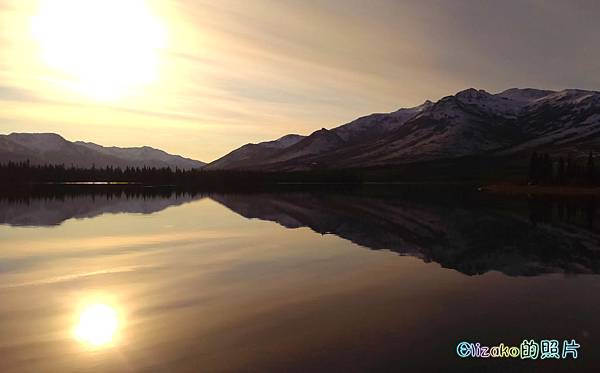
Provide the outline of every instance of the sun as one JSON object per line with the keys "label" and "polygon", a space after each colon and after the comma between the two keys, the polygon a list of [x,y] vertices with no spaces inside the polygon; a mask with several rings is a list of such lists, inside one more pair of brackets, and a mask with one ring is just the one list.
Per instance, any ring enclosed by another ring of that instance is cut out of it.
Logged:
{"label": "sun", "polygon": [[92,98],[102,100],[115,100],[156,81],[158,76],[161,50],[166,46],[166,28],[144,0],[39,0],[36,14],[32,18],[31,27],[32,35],[38,46],[41,59],[45,65],[56,72],[73,89]]}
{"label": "sun", "polygon": [[112,342],[118,330],[119,324],[119,320],[116,311],[111,307],[105,304],[91,304],[84,308],[80,313],[78,323],[75,327],[74,332],[76,338],[80,341],[95,347],[106,345]]}

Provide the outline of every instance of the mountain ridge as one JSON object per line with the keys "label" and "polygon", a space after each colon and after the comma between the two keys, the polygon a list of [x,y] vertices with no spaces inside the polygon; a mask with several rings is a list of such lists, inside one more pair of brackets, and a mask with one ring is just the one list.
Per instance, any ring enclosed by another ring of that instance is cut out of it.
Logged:
{"label": "mountain ridge", "polygon": [[6,135],[0,135],[0,162],[13,161],[17,162],[28,161],[32,164],[61,164],[85,168],[110,166],[115,167],[155,167],[159,168],[166,167],[173,169],[177,168],[185,170],[202,167],[206,163],[176,155],[172,155],[161,150],[146,146],[121,148],[117,147],[105,147],[91,142],[75,141],[69,141],[56,133],[13,133]]}
{"label": "mountain ridge", "polygon": [[[411,108],[405,108],[389,113],[379,113],[368,115],[332,129],[322,129],[303,137],[299,136],[293,144],[273,150],[266,147],[267,142],[243,146],[208,164],[204,168],[209,170],[226,169],[242,169],[276,171],[311,170],[317,168],[350,168],[384,166],[478,155],[504,156],[544,148],[564,148],[570,146],[576,149],[581,143],[587,147],[600,149],[600,92],[575,89],[556,91],[527,88],[512,88],[493,94],[481,89],[469,88],[445,97],[436,102],[426,101],[421,105]],[[252,150],[239,157],[251,145]]]}

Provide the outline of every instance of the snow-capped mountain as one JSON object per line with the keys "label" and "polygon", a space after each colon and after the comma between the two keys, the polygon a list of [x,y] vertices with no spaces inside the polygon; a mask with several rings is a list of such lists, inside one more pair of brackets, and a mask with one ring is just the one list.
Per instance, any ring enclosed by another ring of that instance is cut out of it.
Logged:
{"label": "snow-capped mountain", "polygon": [[29,160],[33,164],[63,164],[68,166],[89,167],[93,165],[97,167],[113,166],[118,167],[140,167],[144,166],[153,167],[166,167],[184,169],[201,168],[205,163],[176,155],[172,155],[160,150],[148,147],[121,148],[113,147],[104,147],[93,143],[77,142],[71,142],[56,134],[50,133],[13,133],[8,135],[0,135],[0,162]]}
{"label": "snow-capped mountain", "polygon": [[558,148],[584,144],[590,150],[600,145],[600,92],[569,89],[557,92],[546,90],[513,88],[496,94],[471,88],[446,97],[434,103],[427,101],[421,105],[385,114],[371,114],[330,130],[321,129],[305,137],[294,135],[294,142],[266,150],[265,143],[246,145],[207,165],[207,169],[302,170],[316,167],[337,168],[381,166],[475,155],[503,156],[540,148]]}

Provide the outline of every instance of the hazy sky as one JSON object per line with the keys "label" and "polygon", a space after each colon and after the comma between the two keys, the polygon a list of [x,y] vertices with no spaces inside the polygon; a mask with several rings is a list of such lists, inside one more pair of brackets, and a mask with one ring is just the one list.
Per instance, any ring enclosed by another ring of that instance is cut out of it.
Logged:
{"label": "hazy sky", "polygon": [[600,4],[596,1],[518,1],[269,0],[0,0],[0,132],[57,132],[71,140],[86,140],[106,145],[129,146],[148,145],[208,162],[243,144],[277,138],[288,133],[306,134],[323,127],[330,128],[371,112],[387,112],[439,98],[471,86],[496,92],[510,87],[567,88],[600,89]]}

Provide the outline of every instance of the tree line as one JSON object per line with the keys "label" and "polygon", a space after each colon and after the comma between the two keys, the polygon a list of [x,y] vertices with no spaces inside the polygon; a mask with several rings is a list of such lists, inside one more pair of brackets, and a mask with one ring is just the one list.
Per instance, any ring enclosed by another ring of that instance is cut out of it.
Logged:
{"label": "tree line", "polygon": [[119,183],[159,186],[177,186],[210,189],[239,189],[258,188],[283,183],[297,183],[314,181],[336,183],[359,183],[361,179],[359,174],[355,171],[347,170],[320,170],[301,172],[270,172],[235,170],[209,170],[195,169],[185,170],[179,169],[148,167],[127,167],[123,168],[110,166],[84,168],[71,166],[46,164],[42,165],[32,164],[28,161],[16,162],[11,161],[0,165],[0,185],[75,183],[102,182]]}
{"label": "tree line", "polygon": [[263,190],[270,187],[295,184],[301,185],[320,184],[347,184],[403,182],[455,182],[477,184],[483,182],[513,181],[520,182],[527,180],[533,184],[556,185],[600,185],[600,170],[594,155],[591,151],[587,157],[561,156],[552,156],[547,153],[534,152],[530,158],[529,167],[526,161],[497,157],[470,157],[366,168],[344,169],[316,168],[298,171],[216,170],[143,167],[117,167],[113,166],[84,168],[59,164],[33,164],[28,161],[0,163],[0,187],[8,185],[91,182],[106,182],[158,186],[173,186],[195,188],[210,190],[247,189]]}
{"label": "tree line", "polygon": [[534,152],[531,157],[529,167],[529,182],[532,184],[555,185],[582,185],[595,186],[600,184],[600,171],[596,165],[594,153],[590,151],[587,157],[577,159],[570,153],[566,158],[563,156],[552,156],[547,153],[542,153]]}
{"label": "tree line", "polygon": [[100,167],[93,166],[89,168],[84,168],[72,166],[67,167],[63,164],[52,164],[36,165],[32,164],[28,161],[20,162],[9,162],[0,164],[0,176],[3,181],[7,181],[11,183],[57,183],[80,182],[115,182],[146,183],[144,182],[167,184],[175,182],[185,176],[189,176],[191,172],[178,169],[147,167],[129,167],[123,168],[110,166]]}

